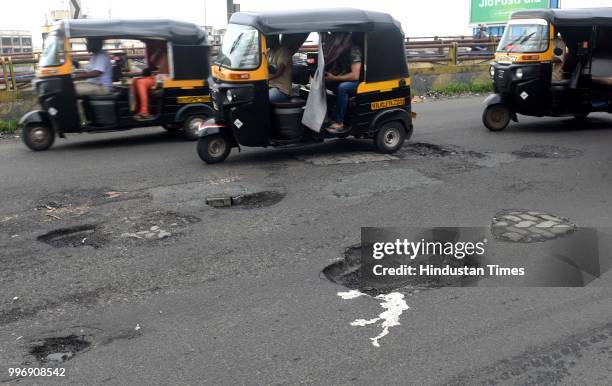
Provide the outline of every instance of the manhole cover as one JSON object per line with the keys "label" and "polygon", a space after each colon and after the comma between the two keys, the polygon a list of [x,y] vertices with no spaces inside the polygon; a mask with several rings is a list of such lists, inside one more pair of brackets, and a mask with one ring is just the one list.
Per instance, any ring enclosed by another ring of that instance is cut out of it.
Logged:
{"label": "manhole cover", "polygon": [[40,236],[36,239],[57,248],[68,247],[82,247],[89,246],[95,248],[100,248],[109,241],[106,235],[100,231],[98,225],[82,225],[72,227],[57,229]]}
{"label": "manhole cover", "polygon": [[31,347],[29,352],[41,363],[58,362],[63,362],[69,360],[76,354],[90,347],[91,343],[82,336],[70,335],[65,337],[55,337],[45,338],[41,341],[37,342]]}
{"label": "manhole cover", "polygon": [[511,153],[520,158],[552,159],[561,159],[578,157],[583,155],[583,151],[575,149],[546,145],[528,145],[519,150]]}
{"label": "manhole cover", "polygon": [[492,221],[491,230],[494,238],[501,241],[521,243],[531,243],[542,242],[573,234],[576,230],[576,225],[565,218],[538,211],[514,210],[506,210],[497,214]]}
{"label": "manhole cover", "polygon": [[277,191],[263,191],[254,193],[231,196],[221,196],[211,197],[206,200],[206,204],[212,207],[219,208],[233,208],[254,209],[272,206],[280,202],[285,196],[285,194]]}
{"label": "manhole cover", "polygon": [[[397,276],[378,278],[371,275],[361,275],[361,260],[362,246],[358,245],[347,248],[344,253],[344,258],[324,268],[322,272],[328,280],[354,290],[374,296],[391,293],[395,291],[410,292],[422,289],[432,289],[450,286],[459,286],[466,280],[472,280],[473,278],[458,276]],[[452,268],[459,267],[479,268],[480,264],[473,258],[468,256],[462,260],[450,256],[438,255],[418,256],[411,263],[415,265],[429,265],[433,267],[440,268],[448,266]],[[392,262],[389,257],[387,263]],[[397,266],[403,263],[398,261]]]}

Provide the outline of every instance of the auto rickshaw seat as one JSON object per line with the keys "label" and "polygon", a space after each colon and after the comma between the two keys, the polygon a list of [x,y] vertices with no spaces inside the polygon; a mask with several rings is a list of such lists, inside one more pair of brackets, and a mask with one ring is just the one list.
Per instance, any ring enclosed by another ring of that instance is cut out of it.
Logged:
{"label": "auto rickshaw seat", "polygon": [[110,93],[101,95],[86,95],[81,97],[84,101],[91,100],[105,100],[103,101],[111,100],[115,101],[127,95],[127,88],[114,86]]}
{"label": "auto rickshaw seat", "polygon": [[302,98],[298,97],[292,97],[292,98],[282,101],[276,102],[272,102],[273,107],[276,108],[297,108],[304,107],[306,104],[306,100]]}

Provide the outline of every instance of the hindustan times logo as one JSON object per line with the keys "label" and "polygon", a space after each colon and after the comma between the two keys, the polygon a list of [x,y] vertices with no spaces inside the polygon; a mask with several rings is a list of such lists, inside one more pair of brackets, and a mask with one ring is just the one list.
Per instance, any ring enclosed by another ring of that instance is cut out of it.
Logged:
{"label": "hindustan times logo", "polygon": [[463,259],[467,256],[481,256],[485,254],[484,246],[487,240],[476,242],[451,242],[429,241],[422,239],[416,243],[407,239],[398,239],[394,242],[377,242],[373,244],[373,248],[372,257],[376,260],[380,260],[389,255],[401,256],[405,256],[413,260],[420,256],[451,256],[459,260]]}

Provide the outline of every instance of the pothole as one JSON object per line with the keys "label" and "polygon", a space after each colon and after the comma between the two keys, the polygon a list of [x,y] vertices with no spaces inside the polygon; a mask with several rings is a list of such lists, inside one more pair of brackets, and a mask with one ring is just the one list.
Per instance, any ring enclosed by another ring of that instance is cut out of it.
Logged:
{"label": "pothole", "polygon": [[143,216],[124,217],[123,221],[127,226],[127,231],[121,234],[121,238],[127,238],[151,240],[159,240],[168,238],[175,235],[180,229],[199,222],[202,220],[195,216],[182,214],[173,212],[155,211]]}
{"label": "pothole", "polygon": [[246,209],[254,209],[272,206],[279,203],[285,196],[285,194],[277,191],[263,191],[259,192],[232,196],[222,196],[210,197],[206,200],[206,204],[212,207],[219,208],[228,208],[232,207]]}
{"label": "pothole", "polygon": [[37,240],[57,248],[68,247],[82,247],[89,246],[95,248],[100,248],[108,242],[108,238],[106,234],[103,233],[98,225],[79,225],[79,226],[57,229],[47,233],[38,237]]}
{"label": "pothole", "polygon": [[511,153],[520,158],[550,159],[563,159],[579,157],[583,155],[583,151],[576,149],[547,145],[526,145],[520,150]]}
{"label": "pothole", "polygon": [[[405,293],[409,293],[420,290],[440,288],[450,286],[460,286],[467,280],[474,280],[466,276],[427,276],[423,275],[411,276],[392,276],[376,277],[372,275],[362,275],[361,255],[363,247],[360,245],[348,247],[345,251],[343,259],[332,264],[323,269],[322,273],[329,280],[344,287],[374,296],[399,291]],[[437,268],[442,268],[448,266],[452,268],[459,268],[463,267],[476,268],[480,267],[480,263],[470,256],[460,260],[452,256],[438,255],[418,256],[411,264],[416,265],[430,265]],[[394,257],[387,257],[386,263],[392,266]],[[398,260],[395,265],[399,266],[403,261]]]}
{"label": "pothole", "polygon": [[85,336],[70,335],[63,337],[55,337],[45,338],[35,344],[30,348],[29,353],[37,359],[39,363],[64,362],[74,357],[78,353],[86,349],[91,346],[91,342],[85,339]]}
{"label": "pothole", "polygon": [[406,153],[423,157],[439,157],[462,156],[467,156],[477,158],[485,158],[487,155],[475,151],[459,149],[454,147],[446,146],[423,142],[416,142],[407,144],[403,147],[403,151]]}
{"label": "pothole", "polygon": [[577,229],[576,225],[568,219],[543,212],[538,211],[516,210],[505,210],[498,213],[493,219],[491,226],[491,231],[494,238],[501,241],[520,243],[531,243],[542,242],[555,239],[573,234]]}

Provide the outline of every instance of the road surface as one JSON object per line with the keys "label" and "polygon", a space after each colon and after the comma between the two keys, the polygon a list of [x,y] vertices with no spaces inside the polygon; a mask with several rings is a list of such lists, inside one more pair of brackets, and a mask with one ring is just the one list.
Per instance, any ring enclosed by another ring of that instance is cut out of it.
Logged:
{"label": "road surface", "polygon": [[[566,218],[581,227],[605,227],[611,223],[612,116],[594,115],[588,120],[523,118],[503,133],[490,133],[481,125],[482,98],[460,98],[415,105],[418,116],[412,141],[392,159],[373,152],[370,141],[339,140],[298,149],[244,149],[219,165],[204,165],[196,155],[195,145],[156,127],[120,133],[72,136],[45,152],[32,153],[16,140],[0,141],[0,383],[134,384],[510,384],[610,384],[612,380],[612,276],[605,274],[586,288],[446,288],[404,293],[407,308],[376,348],[370,339],[380,333],[379,325],[351,326],[353,320],[376,318],[382,311],[382,300],[364,296],[346,300],[337,294],[349,290],[326,279],[321,271],[343,257],[346,248],[359,242],[362,226],[433,227],[488,227],[496,214],[504,210],[542,211]],[[64,367],[66,377],[18,378],[9,376],[9,367]],[[215,208],[205,204],[208,197],[260,193],[240,207]]]}

